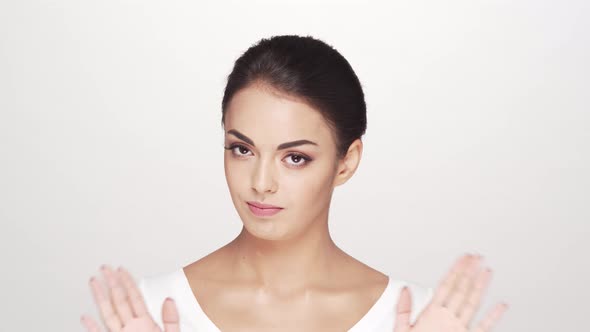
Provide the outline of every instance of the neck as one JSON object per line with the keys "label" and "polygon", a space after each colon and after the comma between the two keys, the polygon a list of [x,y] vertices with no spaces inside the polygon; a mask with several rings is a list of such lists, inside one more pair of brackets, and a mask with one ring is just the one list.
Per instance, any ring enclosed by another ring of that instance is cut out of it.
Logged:
{"label": "neck", "polygon": [[304,288],[325,276],[329,273],[330,263],[341,251],[335,244],[330,236],[326,219],[315,228],[308,230],[296,238],[282,241],[271,241],[253,237],[244,227],[238,236],[231,242],[235,265],[235,271],[241,275],[247,280],[254,282],[262,287],[276,289],[297,289]]}

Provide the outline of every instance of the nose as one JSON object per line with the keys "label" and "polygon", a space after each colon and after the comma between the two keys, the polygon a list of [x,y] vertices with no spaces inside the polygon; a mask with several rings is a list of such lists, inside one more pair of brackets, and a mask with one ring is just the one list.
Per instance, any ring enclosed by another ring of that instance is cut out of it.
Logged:
{"label": "nose", "polygon": [[272,193],[276,192],[277,188],[274,165],[272,160],[265,160],[259,159],[256,164],[253,174],[252,179],[252,189],[259,193]]}

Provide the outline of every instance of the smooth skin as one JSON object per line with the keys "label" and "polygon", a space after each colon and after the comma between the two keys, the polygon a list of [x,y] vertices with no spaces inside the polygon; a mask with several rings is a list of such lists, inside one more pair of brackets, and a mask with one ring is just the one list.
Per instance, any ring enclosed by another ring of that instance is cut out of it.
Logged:
{"label": "smooth skin", "polygon": [[[396,309],[396,324],[393,331],[398,332],[489,332],[500,319],[508,306],[504,303],[498,304],[473,328],[468,327],[481,302],[483,293],[489,284],[491,273],[489,268],[479,268],[481,257],[470,255],[465,255],[459,259],[441,282],[436,290],[432,300],[417,318],[414,325],[410,325],[411,305],[411,294],[405,286],[400,295]],[[144,301],[135,283],[127,271],[122,268],[115,272],[109,266],[103,266],[102,272],[107,283],[107,291],[95,278],[91,278],[90,285],[102,319],[108,331],[117,332],[158,332],[162,331],[148,314]],[[173,300],[167,298],[162,305],[162,320],[164,324],[164,332],[179,332],[179,316]],[[95,320],[85,315],[80,320],[88,332],[99,332],[103,331]]]}
{"label": "smooth skin", "polygon": [[[129,273],[125,269],[121,267],[115,271],[109,266],[103,265],[101,269],[103,276],[106,281],[106,286],[94,277],[90,279],[89,284],[96,304],[98,308],[102,321],[106,327],[106,331],[117,332],[162,332],[149,314],[143,298],[135,282]],[[164,332],[179,332],[179,317],[177,309],[172,299],[167,298],[162,305],[162,319],[164,326]],[[104,331],[94,319],[86,314],[81,317],[81,324],[90,332],[99,332]]]}
{"label": "smooth skin", "polygon": [[411,294],[405,286],[401,292],[396,309],[396,323],[393,332],[468,332],[489,332],[509,306],[505,303],[500,303],[494,306],[480,322],[474,327],[470,327],[473,318],[480,305],[483,294],[489,284],[492,271],[488,268],[480,268],[482,257],[475,255],[465,255],[456,262],[437,288],[431,301],[417,318],[415,324],[410,324],[411,306]]}
{"label": "smooth skin", "polygon": [[[353,327],[369,310],[387,287],[388,277],[347,254],[332,241],[328,225],[328,216],[333,190],[350,179],[360,163],[363,145],[360,139],[354,140],[342,158],[338,158],[333,131],[320,113],[305,103],[261,83],[252,85],[237,92],[229,103],[224,125],[224,168],[230,196],[243,225],[241,233],[229,243],[195,262],[184,267],[183,271],[201,308],[221,331],[276,331],[280,327],[280,331],[346,331]],[[432,301],[413,327],[408,322],[411,299],[409,292],[402,292],[396,311],[397,321],[396,332],[418,331],[459,332],[467,331],[468,320],[478,305],[489,278],[477,260],[462,258],[453,268],[438,289]],[[107,283],[105,290],[94,278],[90,286],[108,331],[159,331],[150,317],[132,279],[124,270],[117,272],[107,267],[102,271]],[[166,322],[165,331],[178,331],[178,316],[174,303],[169,300],[163,303],[162,320]],[[273,217],[258,217],[249,210],[248,200],[284,208]],[[96,322],[87,316],[83,323],[89,331],[100,331]],[[495,314],[478,332],[488,332],[501,315]],[[465,298],[472,305],[464,306]]]}

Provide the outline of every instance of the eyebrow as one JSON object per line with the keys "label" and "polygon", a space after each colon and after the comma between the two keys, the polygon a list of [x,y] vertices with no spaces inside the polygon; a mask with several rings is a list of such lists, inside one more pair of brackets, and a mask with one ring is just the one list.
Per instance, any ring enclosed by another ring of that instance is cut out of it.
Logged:
{"label": "eyebrow", "polygon": [[[302,145],[309,144],[317,146],[318,144],[314,142],[304,139],[300,140],[299,140],[288,142],[283,143],[278,146],[277,149],[278,150],[286,149]],[[253,146],[255,146],[255,145],[252,139],[251,139],[245,135],[234,129],[230,129],[227,133],[233,135],[238,138]]]}

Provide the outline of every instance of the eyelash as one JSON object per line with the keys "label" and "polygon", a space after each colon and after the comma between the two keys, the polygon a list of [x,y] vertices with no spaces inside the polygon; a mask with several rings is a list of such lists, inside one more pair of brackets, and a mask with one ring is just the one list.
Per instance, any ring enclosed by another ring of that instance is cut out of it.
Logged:
{"label": "eyelash", "polygon": [[[300,164],[290,164],[290,166],[296,168],[300,168],[304,166],[313,160],[309,157],[305,155],[298,153],[291,153],[286,156],[289,157],[298,157],[304,160],[304,162]],[[248,150],[248,152],[252,152],[248,148],[243,145],[239,144],[232,144],[228,147],[224,147],[224,149],[229,150],[231,150],[233,155],[239,158],[244,156],[246,155],[240,155],[236,154],[234,150],[237,148],[244,149]]]}

